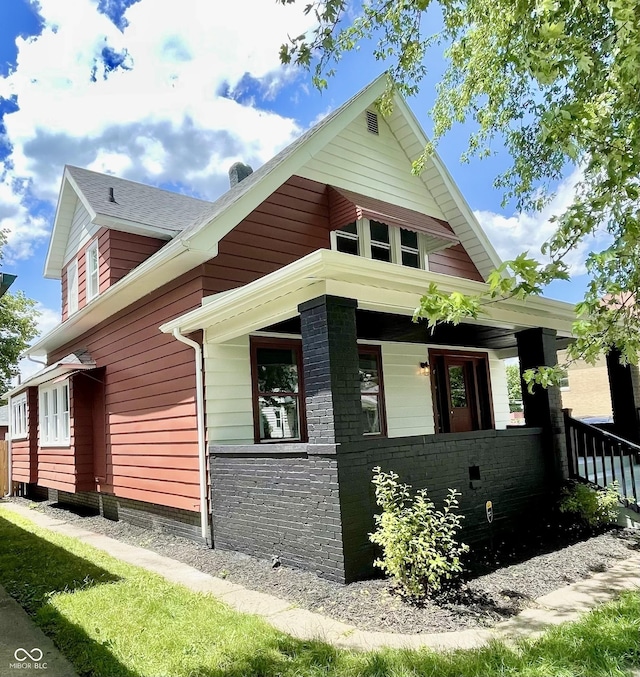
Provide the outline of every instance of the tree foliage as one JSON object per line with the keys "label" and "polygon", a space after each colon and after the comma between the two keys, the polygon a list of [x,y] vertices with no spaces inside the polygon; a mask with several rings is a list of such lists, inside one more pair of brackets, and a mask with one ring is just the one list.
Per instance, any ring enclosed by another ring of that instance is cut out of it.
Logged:
{"label": "tree foliage", "polygon": [[[10,390],[12,378],[17,375],[19,357],[25,350],[30,342],[37,334],[36,320],[39,314],[35,307],[35,301],[27,298],[21,290],[15,293],[7,292],[0,298],[0,395]],[[2,258],[2,247],[6,241],[6,236],[0,230],[0,262]]]}
{"label": "tree foliage", "polygon": [[[482,313],[484,304],[498,297],[537,295],[553,279],[569,279],[566,254],[586,240],[591,250],[585,265],[591,278],[583,301],[576,306],[575,341],[568,356],[594,362],[599,354],[617,346],[625,361],[636,363],[640,346],[640,315],[634,305],[640,283],[640,133],[640,0],[369,0],[354,16],[346,0],[312,0],[305,10],[316,17],[317,27],[312,33],[292,38],[281,50],[281,59],[313,69],[315,85],[324,88],[340,56],[373,38],[375,57],[388,66],[388,94],[381,103],[382,113],[389,107],[393,88],[406,95],[415,93],[426,72],[425,53],[439,44],[448,63],[432,113],[435,143],[458,122],[475,122],[464,158],[489,155],[495,141],[505,144],[513,163],[495,182],[507,201],[513,199],[520,210],[540,210],[553,196],[552,186],[572,167],[578,169],[580,177],[572,204],[555,218],[555,234],[543,245],[544,264],[525,254],[505,263],[489,280],[489,293],[473,298],[441,294],[435,289],[428,290],[416,314],[429,322],[456,321]],[[433,145],[414,161],[414,172],[421,171]],[[528,375],[539,382],[556,378],[555,372]]]}
{"label": "tree foliage", "polygon": [[520,374],[520,370],[518,364],[508,364],[505,368],[510,412],[522,411],[522,391]]}

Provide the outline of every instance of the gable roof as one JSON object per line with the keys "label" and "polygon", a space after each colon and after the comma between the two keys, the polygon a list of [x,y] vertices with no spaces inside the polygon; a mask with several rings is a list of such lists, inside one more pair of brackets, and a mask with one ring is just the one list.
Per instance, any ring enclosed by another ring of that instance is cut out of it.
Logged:
{"label": "gable roof", "polygon": [[[26,353],[33,355],[46,354],[91,329],[97,324],[171,280],[216,256],[219,241],[293,175],[300,171],[309,160],[363,112],[374,105],[386,89],[386,76],[383,74],[330,114],[246,178],[231,188],[213,203],[204,203],[202,210],[187,227],[176,234],[170,242],[86,306],[33,345]],[[469,208],[441,163],[433,166],[454,196],[455,203],[468,224],[467,240],[474,246],[472,257],[482,254],[484,265],[478,268],[485,277],[492,267],[499,265],[500,261]],[[409,109],[397,94],[394,99],[402,114]],[[421,143],[415,135],[419,129],[414,118],[411,128],[415,143]],[[67,185],[74,180],[66,169]]]}
{"label": "gable roof", "polygon": [[79,198],[91,217],[91,222],[99,226],[116,227],[120,230],[165,239],[171,239],[210,207],[211,202],[121,178],[73,166],[66,164],[51,239],[45,265],[45,277],[60,277],[66,242],[70,231],[75,203]]}

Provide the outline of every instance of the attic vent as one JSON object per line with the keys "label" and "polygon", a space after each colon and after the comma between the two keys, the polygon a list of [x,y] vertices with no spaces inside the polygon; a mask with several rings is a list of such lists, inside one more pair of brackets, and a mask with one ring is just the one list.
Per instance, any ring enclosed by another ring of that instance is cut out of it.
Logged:
{"label": "attic vent", "polygon": [[367,127],[368,131],[372,133],[377,135],[379,134],[378,121],[378,117],[376,113],[370,111],[366,111]]}

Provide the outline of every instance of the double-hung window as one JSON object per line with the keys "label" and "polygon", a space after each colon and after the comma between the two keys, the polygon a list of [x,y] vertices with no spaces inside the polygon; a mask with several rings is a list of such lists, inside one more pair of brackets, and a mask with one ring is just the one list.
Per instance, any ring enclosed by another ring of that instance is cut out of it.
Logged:
{"label": "double-hung window", "polygon": [[305,434],[304,415],[302,397],[302,369],[301,346],[299,341],[274,339],[256,339],[251,342],[254,423],[255,442],[303,440]]}
{"label": "double-hung window", "polygon": [[64,446],[70,443],[70,417],[69,382],[64,382],[40,387],[40,442],[42,446],[50,445],[57,446]]}
{"label": "double-hung window", "polygon": [[99,293],[99,269],[98,246],[98,241],[96,240],[87,248],[85,257],[86,269],[86,279],[87,301],[89,301],[96,297]]}
{"label": "double-hung window", "polygon": [[11,437],[14,439],[26,437],[27,433],[27,405],[26,392],[11,399]]}
{"label": "double-hung window", "polygon": [[424,237],[418,232],[364,218],[332,232],[331,236],[333,249],[341,252],[381,261],[389,262],[409,267],[428,270],[428,259],[425,247]]}
{"label": "double-hung window", "polygon": [[69,316],[78,311],[78,264],[76,259],[67,267],[67,307]]}

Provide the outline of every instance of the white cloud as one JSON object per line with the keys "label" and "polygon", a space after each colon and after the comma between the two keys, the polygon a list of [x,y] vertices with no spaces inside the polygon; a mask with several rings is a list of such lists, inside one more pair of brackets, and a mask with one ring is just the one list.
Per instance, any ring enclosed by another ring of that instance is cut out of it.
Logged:
{"label": "white cloud", "polygon": [[[18,111],[5,115],[6,140],[13,148],[5,167],[0,191],[9,191],[8,204],[14,207],[13,215],[6,216],[17,256],[28,256],[34,240],[42,237],[46,224],[28,215],[28,201],[34,199],[55,203],[65,162],[111,172],[139,181],[182,183],[204,197],[214,198],[227,186],[226,171],[236,159],[256,166],[262,164],[300,132],[295,120],[256,107],[232,93],[251,83],[250,93],[268,98],[292,77],[291,71],[280,67],[277,50],[288,34],[300,34],[309,27],[310,17],[304,17],[302,3],[284,6],[262,0],[238,0],[224,10],[210,0],[141,0],[126,10],[127,25],[122,32],[97,10],[95,0],[31,0],[45,21],[42,34],[34,38],[17,38],[18,56],[16,68],[0,81],[0,96],[17,97]],[[104,49],[110,50],[112,66],[121,60],[124,67],[105,67]]]}
{"label": "white cloud", "polygon": [[[562,214],[572,202],[575,196],[575,189],[581,177],[580,169],[575,169],[573,173],[559,184],[554,198],[541,212],[533,214],[518,212],[509,217],[490,211],[474,211],[475,215],[502,259],[510,259],[525,251],[540,261],[548,261],[542,255],[540,249],[543,243],[549,239],[555,230],[555,225],[550,220],[552,216]],[[569,265],[571,275],[578,275],[585,272],[585,261],[589,252],[596,243],[593,237],[584,240],[563,259]]]}

